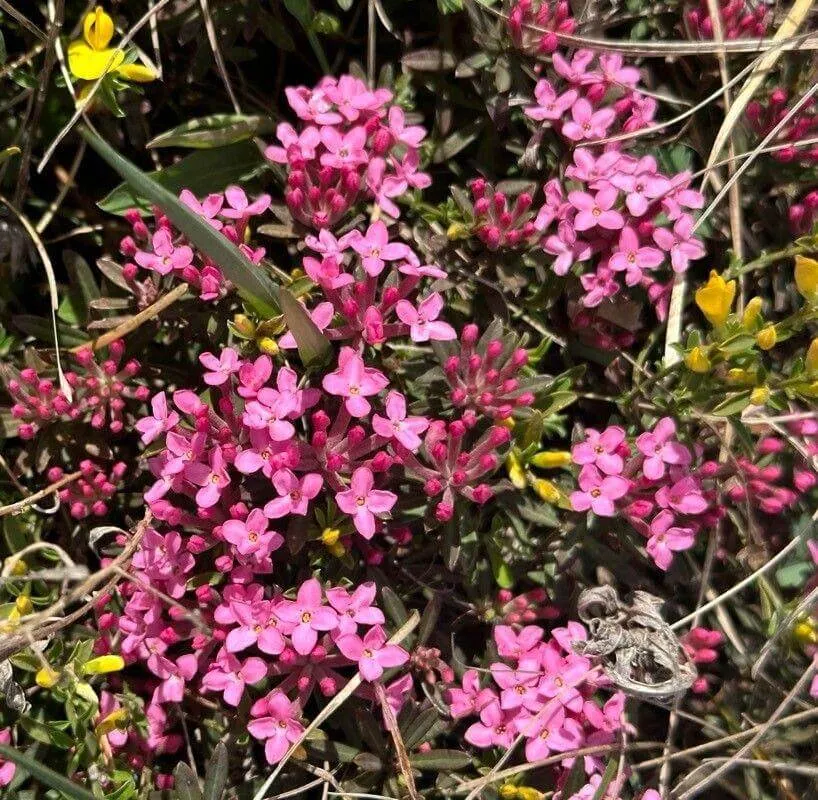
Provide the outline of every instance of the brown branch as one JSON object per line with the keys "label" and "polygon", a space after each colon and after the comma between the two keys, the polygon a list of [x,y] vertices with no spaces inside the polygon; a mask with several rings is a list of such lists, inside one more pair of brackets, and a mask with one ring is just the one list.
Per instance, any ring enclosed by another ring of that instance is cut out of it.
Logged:
{"label": "brown branch", "polygon": [[41,490],[19,501],[8,505],[0,506],[0,517],[19,514],[27,508],[60,489],[64,486],[78,479],[82,475],[81,471],[76,471],[65,475],[58,480]]}

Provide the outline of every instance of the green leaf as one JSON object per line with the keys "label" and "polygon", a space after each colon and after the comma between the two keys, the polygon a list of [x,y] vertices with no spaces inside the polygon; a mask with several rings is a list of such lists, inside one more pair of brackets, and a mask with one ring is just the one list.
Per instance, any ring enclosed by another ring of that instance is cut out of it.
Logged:
{"label": "green leaf", "polygon": [[282,288],[279,292],[279,304],[286,323],[296,341],[301,359],[307,365],[320,365],[328,360],[330,349],[329,342],[313,321],[303,306],[299,303],[288,289]]}
{"label": "green leaf", "polygon": [[[32,336],[40,342],[54,346],[54,336],[52,322],[48,319],[31,315],[17,315],[12,318],[14,325],[27,335]],[[61,347],[69,347],[82,344],[88,341],[87,336],[72,328],[61,325],[57,325]]]}
{"label": "green leaf", "polygon": [[202,800],[202,793],[199,787],[198,779],[196,775],[188,764],[184,762],[179,762],[173,772],[174,780],[174,791],[175,797],[179,800]]}
{"label": "green leaf", "polygon": [[0,65],[4,65],[7,59],[7,49],[4,36],[1,30],[0,33]]}
{"label": "green leaf", "polygon": [[6,745],[0,745],[0,756],[17,764],[21,769],[26,771],[32,778],[61,793],[72,800],[95,800],[93,794],[33,758]]}
{"label": "green leaf", "polygon": [[[151,180],[177,197],[182,189],[187,188],[198,196],[222,190],[228,185],[242,181],[251,175],[265,162],[254,143],[246,141],[192,153],[166,169],[147,173],[138,172],[142,177]],[[110,160],[98,151],[106,161],[124,177],[126,182],[117,187],[98,203],[99,208],[109,213],[120,215],[133,208],[149,214],[152,204],[158,204],[150,192],[143,186],[136,185]],[[134,169],[138,169],[111,149],[111,153]],[[96,149],[93,139],[88,141]]]}
{"label": "green leaf", "polygon": [[608,788],[616,776],[618,769],[618,758],[611,758],[608,762],[601,780],[593,796],[592,800],[603,800],[604,797]]}
{"label": "green leaf", "polygon": [[719,416],[730,416],[739,414],[750,405],[751,390],[746,390],[729,396],[711,410],[713,414]]}
{"label": "green leaf", "polygon": [[283,0],[284,5],[289,13],[296,18],[303,28],[322,69],[326,74],[332,71],[322,46],[311,26],[314,16],[314,12],[311,3],[307,0]]}
{"label": "green leaf", "polygon": [[503,558],[498,547],[493,542],[487,541],[486,545],[492,570],[493,576],[497,585],[504,589],[508,589],[514,586],[515,582],[514,573]]}
{"label": "green leaf", "polygon": [[85,325],[89,318],[89,309],[92,302],[100,298],[100,292],[91,269],[85,260],[75,252],[66,249],[62,255],[69,277],[69,293],[62,302],[58,314],[61,319],[69,323]]}
{"label": "green leaf", "polygon": [[391,589],[387,586],[383,586],[381,592],[384,608],[392,621],[397,625],[401,625],[405,623],[409,616],[405,605],[398,595]]}
{"label": "green leaf", "polygon": [[469,766],[473,760],[469,754],[458,750],[442,749],[434,749],[425,752],[410,754],[409,759],[411,765],[421,770],[444,771],[462,769]]}
{"label": "green leaf", "polygon": [[216,746],[206,770],[203,794],[203,800],[220,800],[224,792],[226,786],[228,775],[228,753],[226,747],[223,742],[219,742]]}
{"label": "green leaf", "polygon": [[269,133],[273,127],[272,120],[263,116],[236,114],[215,114],[190,120],[155,137],[146,145],[150,148],[171,147],[183,147],[195,149],[208,149],[222,147],[249,139],[259,134]]}
{"label": "green leaf", "polygon": [[[254,307],[266,316],[274,316],[278,311],[278,300],[279,288],[264,272],[261,267],[250,262],[238,248],[182,203],[172,192],[117,153],[112,147],[95,133],[86,128],[81,128],[82,134],[94,150],[139,194],[160,208],[174,225],[196,246],[216,262],[225,275]],[[214,150],[206,153],[210,155],[220,151]],[[204,154],[196,153],[188,158]]]}

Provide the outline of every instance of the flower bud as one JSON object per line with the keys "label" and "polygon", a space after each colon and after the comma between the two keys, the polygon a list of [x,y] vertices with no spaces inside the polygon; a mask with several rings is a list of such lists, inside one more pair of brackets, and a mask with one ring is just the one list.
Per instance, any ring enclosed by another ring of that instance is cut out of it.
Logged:
{"label": "flower bud", "polygon": [[700,374],[707,373],[711,367],[711,363],[704,348],[696,346],[685,356],[685,364],[691,371]]}
{"label": "flower bud", "polygon": [[46,665],[37,672],[35,676],[35,681],[38,686],[48,689],[56,685],[60,679],[60,673],[47,665]]}
{"label": "flower bud", "polygon": [[804,256],[799,255],[795,257],[795,268],[794,275],[796,286],[800,294],[809,302],[815,302],[818,297],[818,261]]}
{"label": "flower bud", "polygon": [[805,360],[805,364],[808,375],[812,377],[818,374],[818,338],[812,340],[806,354]]}
{"label": "flower bud", "polygon": [[760,316],[762,305],[762,300],[758,297],[753,297],[746,305],[742,318],[742,326],[747,330],[751,330]]}
{"label": "flower bud", "polygon": [[117,655],[105,655],[90,660],[83,665],[82,672],[89,675],[103,674],[120,671],[124,668],[125,663],[122,657]]}
{"label": "flower bud", "polygon": [[736,291],[736,280],[727,281],[715,271],[711,271],[708,282],[700,287],[695,294],[695,300],[696,304],[713,327],[721,327],[729,316]]}
{"label": "flower bud", "polygon": [[538,496],[544,501],[551,504],[555,504],[560,501],[561,493],[553,483],[544,479],[535,479],[532,484],[532,487]]}
{"label": "flower bud", "polygon": [[542,451],[532,456],[531,463],[535,466],[541,468],[554,468],[566,466],[572,463],[571,453],[567,451]]}
{"label": "flower bud", "polygon": [[279,352],[279,347],[276,341],[271,337],[264,337],[257,341],[258,349],[263,353],[273,356],[277,355]]}
{"label": "flower bud", "polygon": [[768,324],[756,335],[756,342],[761,350],[767,351],[773,348],[777,341],[777,333],[774,325],[770,325]]}
{"label": "flower bud", "polygon": [[753,389],[751,393],[750,400],[753,405],[761,406],[766,404],[770,396],[769,388],[765,386],[761,386]]}

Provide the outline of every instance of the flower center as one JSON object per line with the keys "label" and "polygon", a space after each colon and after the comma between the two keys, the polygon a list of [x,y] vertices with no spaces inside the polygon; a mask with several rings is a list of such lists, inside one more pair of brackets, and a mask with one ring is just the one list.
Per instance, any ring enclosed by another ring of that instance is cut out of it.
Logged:
{"label": "flower center", "polygon": [[350,395],[358,395],[360,390],[359,391],[359,387],[355,386],[350,386],[349,391]]}
{"label": "flower center", "polygon": [[357,506],[362,507],[365,505],[366,501],[364,497],[362,496],[358,496],[355,501]]}
{"label": "flower center", "polygon": [[361,655],[365,658],[372,658],[373,654],[371,650],[369,649],[364,649]]}
{"label": "flower center", "polygon": [[290,494],[290,497],[293,502],[298,502],[301,498],[301,494],[300,490],[295,489],[297,490],[293,490]]}
{"label": "flower center", "polygon": [[301,616],[301,622],[305,624],[309,623],[311,620],[311,613],[307,611],[304,611]]}
{"label": "flower center", "polygon": [[280,719],[277,724],[279,728],[285,729],[287,726],[287,720],[283,719]]}
{"label": "flower center", "polygon": [[248,535],[248,537],[249,541],[254,543],[257,542],[258,538],[258,533],[254,532],[251,531]]}
{"label": "flower center", "polygon": [[211,483],[216,484],[218,484],[219,480],[219,476],[215,474],[212,474],[210,479]]}
{"label": "flower center", "polygon": [[599,488],[595,488],[590,491],[591,496],[595,498],[600,496],[601,495],[601,491]]}
{"label": "flower center", "polygon": [[600,208],[595,206],[592,211],[593,216],[597,217],[601,216],[602,212]]}

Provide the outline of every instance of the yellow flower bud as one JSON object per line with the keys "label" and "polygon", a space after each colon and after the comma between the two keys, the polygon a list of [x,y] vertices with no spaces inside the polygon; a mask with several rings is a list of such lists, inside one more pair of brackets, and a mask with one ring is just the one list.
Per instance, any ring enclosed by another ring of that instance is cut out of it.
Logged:
{"label": "yellow flower bud", "polygon": [[693,372],[700,374],[707,373],[711,367],[711,363],[704,348],[696,346],[684,357],[685,365]]}
{"label": "yellow flower bud", "polygon": [[506,469],[510,479],[515,488],[520,489],[526,488],[527,484],[526,474],[516,454],[512,451],[507,455],[506,462]]}
{"label": "yellow flower bud", "polygon": [[551,504],[555,504],[559,502],[561,495],[559,489],[550,481],[538,478],[533,481],[532,486],[537,495],[544,501]]}
{"label": "yellow flower bud", "polygon": [[14,563],[14,565],[11,570],[11,574],[15,576],[21,576],[26,574],[28,570],[28,566],[26,562],[22,559],[17,559]]}
{"label": "yellow flower bud", "polygon": [[750,396],[750,402],[754,405],[761,406],[766,404],[770,396],[770,389],[766,386],[760,386],[753,389]]}
{"label": "yellow flower bud", "polygon": [[753,297],[746,305],[742,318],[742,325],[746,330],[751,330],[760,316],[762,305],[762,300],[758,297]]}
{"label": "yellow flower bud", "polygon": [[503,419],[496,422],[495,424],[506,428],[509,430],[513,430],[515,426],[515,420],[511,417],[507,417]]}
{"label": "yellow flower bud", "polygon": [[512,784],[506,783],[501,786],[498,793],[501,800],[517,800],[518,796],[518,792],[517,787]]}
{"label": "yellow flower bud", "polygon": [[338,542],[333,545],[329,546],[328,549],[331,555],[337,558],[342,558],[346,553],[346,549],[341,542]]}
{"label": "yellow flower bud", "polygon": [[733,368],[728,371],[726,376],[728,383],[735,385],[737,384],[750,385],[754,384],[756,379],[755,373],[741,368]]}
{"label": "yellow flower bud", "polygon": [[808,617],[798,622],[793,628],[792,633],[793,637],[798,644],[803,645],[814,645],[818,644],[818,622],[812,617]]}
{"label": "yellow flower bud", "polygon": [[761,350],[767,351],[773,348],[777,341],[777,333],[774,325],[767,324],[757,335],[755,340]]}
{"label": "yellow flower bud", "polygon": [[811,342],[806,354],[805,363],[807,373],[811,376],[818,374],[818,337]]}
{"label": "yellow flower bud", "polygon": [[122,657],[117,655],[103,655],[90,660],[83,665],[82,670],[83,674],[103,674],[120,671],[124,668],[125,663]]}
{"label": "yellow flower bud", "polygon": [[542,793],[532,787],[525,786],[523,787],[518,787],[517,794],[518,800],[540,800],[542,797]]}
{"label": "yellow flower bud", "polygon": [[700,287],[695,294],[695,300],[696,304],[714,328],[722,326],[730,313],[736,290],[736,284],[735,280],[727,282],[715,271],[711,271],[708,282]]}
{"label": "yellow flower bud", "polygon": [[84,19],[83,26],[83,33],[85,40],[89,46],[95,50],[100,51],[104,50],[110,42],[114,32],[114,24],[112,18],[98,5],[92,12],[88,13]]}
{"label": "yellow flower bud", "polygon": [[29,614],[33,611],[33,606],[30,597],[26,595],[21,595],[15,599],[15,608],[21,617],[22,616]]}
{"label": "yellow flower bud", "polygon": [[276,341],[271,337],[262,337],[257,343],[259,350],[267,355],[274,356],[279,353],[279,347]]}
{"label": "yellow flower bud", "polygon": [[338,543],[340,536],[340,531],[337,529],[325,528],[321,535],[321,540],[324,545],[328,547],[331,547]]}
{"label": "yellow flower bud", "polygon": [[130,714],[126,708],[118,708],[109,714],[98,723],[95,728],[95,732],[98,737],[106,735],[116,730],[123,730],[127,728],[130,721]]}
{"label": "yellow flower bud", "polygon": [[794,274],[796,286],[800,294],[809,302],[814,302],[818,297],[818,261],[814,259],[799,255],[795,256],[795,269]]}
{"label": "yellow flower bud", "polygon": [[535,466],[541,468],[554,468],[566,466],[572,463],[571,453],[567,451],[542,451],[532,456],[531,463]]}
{"label": "yellow flower bud", "polygon": [[245,314],[235,314],[232,323],[235,330],[238,334],[248,339],[254,339],[256,332],[256,327],[252,320]]}
{"label": "yellow flower bud", "polygon": [[51,688],[59,682],[60,678],[60,673],[49,666],[44,666],[35,674],[35,681],[38,686],[46,689]]}
{"label": "yellow flower bud", "polygon": [[470,237],[471,232],[468,226],[460,222],[453,222],[448,228],[446,234],[448,239],[451,241],[461,240]]}

